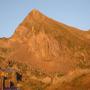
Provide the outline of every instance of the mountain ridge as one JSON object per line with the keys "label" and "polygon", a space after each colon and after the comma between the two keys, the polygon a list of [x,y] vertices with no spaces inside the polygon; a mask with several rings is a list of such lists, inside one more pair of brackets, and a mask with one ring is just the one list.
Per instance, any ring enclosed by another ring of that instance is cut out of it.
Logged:
{"label": "mountain ridge", "polygon": [[[70,27],[70,26],[64,24],[57,21],[55,21],[53,19],[49,18],[40,12],[41,12],[35,9],[34,9],[26,16],[26,18],[23,20],[23,22],[17,27],[16,32],[19,33],[19,30],[21,28],[22,30],[21,31],[22,33],[26,30],[29,32],[29,30],[31,30],[34,29],[34,31],[39,29],[38,28],[42,27],[40,30],[42,30],[43,26],[45,26],[45,25],[48,26],[49,25],[51,27],[53,26],[53,28],[59,29],[57,27],[63,28],[62,29],[66,29],[69,30],[71,32],[71,31],[77,31],[77,32],[80,32],[80,31],[83,33],[84,31],[82,31],[73,27]],[[35,29],[35,26],[37,29]],[[29,30],[26,29],[29,29]],[[57,25],[55,26],[55,25]],[[68,28],[70,28],[68,29]],[[51,26],[50,25],[51,25]],[[37,27],[36,26],[37,26]],[[38,27],[38,28],[37,27]],[[70,29],[70,30],[69,30]]]}
{"label": "mountain ridge", "polygon": [[[22,22],[16,29],[15,33],[9,38],[4,38],[0,40],[0,59],[2,63],[0,65],[1,66],[5,68],[7,66],[7,62],[11,62],[12,63],[12,67],[15,65],[22,73],[24,80],[25,78],[28,79],[24,76],[27,76],[31,79],[32,75],[30,74],[32,71],[33,70],[36,79],[32,79],[32,80],[36,80],[39,81],[39,79],[37,79],[37,76],[38,72],[41,76],[39,76],[46,80],[47,76],[52,82],[52,78],[54,78],[56,82],[57,81],[57,77],[53,75],[57,75],[60,74],[60,76],[61,76],[67,75],[65,76],[66,78],[68,73],[73,72],[78,72],[77,69],[78,69],[81,71],[86,70],[90,68],[90,36],[88,32],[79,30],[79,29],[72,27],[69,26],[62,23],[60,23],[44,15],[39,11],[35,9],[31,11]],[[27,81],[28,81],[29,80],[24,81],[26,86],[26,82]],[[45,86],[47,82],[44,82]],[[54,84],[50,84],[52,88],[52,86]],[[38,90],[36,89],[30,89],[33,90]],[[23,73],[27,71],[27,75],[26,73]],[[55,84],[57,87],[57,83]],[[43,77],[44,74],[45,77]],[[42,90],[44,89],[39,89]],[[66,89],[69,90],[71,89]],[[50,78],[51,76],[51,80]]]}
{"label": "mountain ridge", "polygon": [[[89,46],[89,42],[88,44],[86,43],[90,41],[85,37],[87,36],[84,36],[84,32],[79,30],[75,28],[73,28],[58,22],[51,19],[44,15],[40,12],[36,10],[32,10],[27,16],[24,20],[19,26],[16,30],[16,32],[12,38],[9,40],[14,41],[16,41],[13,43],[17,43],[18,41],[18,45],[20,44],[23,48],[27,47],[29,49],[24,51],[30,52],[32,56],[31,57],[36,61],[34,62],[40,63],[42,62],[43,64],[39,64],[37,65],[41,65],[37,67],[43,68],[43,66],[41,66],[46,63],[43,61],[51,61],[51,63],[50,67],[48,66],[44,68],[47,72],[48,70],[45,68],[49,67],[49,68],[54,68],[55,66],[54,62],[50,59],[55,59],[56,62],[58,61],[56,59],[59,59],[60,62],[59,63],[62,63],[61,67],[64,68],[63,65],[63,62],[62,61],[68,57],[68,59],[64,63],[68,63],[66,62],[71,60],[68,60],[72,57],[74,58],[74,55],[71,55],[72,51],[75,51],[75,52],[78,51],[79,48],[84,47],[85,44],[87,49]],[[21,49],[17,51],[19,52],[18,54],[24,52]],[[57,68],[59,68],[60,67],[58,63],[57,62]],[[33,62],[28,60],[24,62],[28,62],[27,61],[34,63]],[[20,59],[22,59],[23,61],[22,54]],[[74,66],[73,64],[69,66],[72,67]],[[14,56],[18,56],[17,55],[17,52],[16,55],[12,55]],[[64,58],[64,52],[66,56]],[[73,49],[76,48],[76,51]],[[68,66],[67,66],[68,69],[70,67]],[[83,57],[85,56],[80,55]],[[65,50],[66,47],[66,52]],[[75,60],[74,63],[76,62]],[[61,57],[61,61],[60,59]],[[51,70],[52,73],[52,69]],[[38,60],[35,60],[36,59]],[[39,61],[40,60],[42,61]]]}

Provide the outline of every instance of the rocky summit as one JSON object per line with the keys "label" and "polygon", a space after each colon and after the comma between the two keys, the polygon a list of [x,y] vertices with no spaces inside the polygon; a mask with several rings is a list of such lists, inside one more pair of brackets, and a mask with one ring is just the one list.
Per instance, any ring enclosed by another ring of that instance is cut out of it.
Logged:
{"label": "rocky summit", "polygon": [[[90,42],[90,30],[86,31],[81,30],[64,24],[54,20],[46,16],[39,11],[35,9],[30,12],[22,22],[16,29],[14,34],[9,38],[1,38],[0,41],[0,67],[6,69],[4,68],[9,68],[14,69],[14,70],[22,75],[22,79],[20,82],[21,86],[21,90],[90,90]],[[15,85],[17,85],[17,81],[16,83],[14,79],[13,82],[15,82]],[[9,77],[13,77],[10,73]]]}

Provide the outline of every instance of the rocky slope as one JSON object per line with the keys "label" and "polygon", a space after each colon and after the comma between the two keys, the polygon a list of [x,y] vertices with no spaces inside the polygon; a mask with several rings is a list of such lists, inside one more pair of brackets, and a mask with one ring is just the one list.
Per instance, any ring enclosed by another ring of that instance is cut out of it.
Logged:
{"label": "rocky slope", "polygon": [[[22,73],[24,82],[23,85],[25,84],[27,89],[30,90],[44,90],[45,88],[48,90],[64,90],[64,89],[63,85],[58,83],[62,82],[61,81],[57,83],[56,82],[54,86],[53,83],[54,81],[57,82],[60,77],[67,79],[66,76],[70,77],[73,79],[73,75],[69,76],[68,75],[68,73],[73,72],[77,69],[81,70],[80,71],[89,69],[88,70],[89,73],[90,67],[90,35],[89,31],[83,31],[73,27],[65,25],[65,24],[57,22],[52,19],[47,17],[37,10],[32,10],[23,21],[17,28],[14,34],[9,38],[4,38],[0,39],[0,55],[1,67],[8,67],[7,63],[8,61],[13,62],[12,65],[12,67],[16,66],[16,67],[21,70],[18,70]],[[87,86],[88,84],[87,79],[89,76],[85,73],[86,77],[84,76],[83,78],[82,85],[86,78]],[[65,85],[66,85],[66,90],[70,90],[67,85],[68,84],[63,84]],[[83,90],[90,90],[86,88],[88,87],[83,87],[82,86]],[[58,79],[54,79],[58,76],[59,77]],[[70,80],[69,84],[73,83]],[[78,89],[74,89],[77,90],[81,90],[79,87]],[[76,75],[76,77],[80,77],[78,76]],[[27,81],[27,77],[29,78]],[[72,88],[70,85],[68,86]],[[51,88],[46,88],[49,87]],[[62,88],[63,86],[63,89],[60,88]],[[38,78],[39,76],[39,80]]]}

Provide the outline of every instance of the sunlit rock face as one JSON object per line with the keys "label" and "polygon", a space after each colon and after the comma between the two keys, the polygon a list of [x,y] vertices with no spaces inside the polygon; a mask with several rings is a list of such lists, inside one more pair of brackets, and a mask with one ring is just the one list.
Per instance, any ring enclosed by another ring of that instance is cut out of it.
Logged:
{"label": "sunlit rock face", "polygon": [[[66,75],[65,78],[67,78],[67,75],[69,73],[74,72],[74,70],[79,69],[89,69],[90,65],[90,35],[89,31],[83,31],[73,27],[71,27],[53,20],[54,19],[49,18],[37,10],[35,10],[35,9],[31,11],[22,22],[16,29],[14,34],[9,38],[4,38],[0,39],[0,59],[3,64],[1,66],[7,65],[7,63],[6,62],[11,60],[12,61],[18,66],[19,65],[18,63],[24,67],[23,64],[32,69],[25,71],[28,72],[27,75],[31,75],[30,77],[34,78],[35,80],[38,79],[30,74],[30,70],[37,70],[37,69],[41,72],[46,74],[48,75],[44,78],[41,80],[40,78],[41,82],[43,79],[46,84],[46,82],[50,83],[52,82],[52,78],[53,76],[55,82],[57,82],[59,78],[56,76],[55,77],[52,75],[57,75],[59,73],[61,76]],[[49,89],[46,90],[55,90],[55,87],[61,88],[64,86],[57,86],[59,85],[59,81],[57,84],[55,83],[54,87],[52,87],[52,83]],[[68,77],[73,77],[73,75],[69,76]],[[24,72],[23,69],[20,71]],[[72,89],[68,89],[66,90],[70,90]],[[87,76],[86,76],[87,78],[89,77]],[[26,77],[25,74],[24,76]],[[33,90],[35,89],[30,89]],[[40,90],[42,90],[41,88]]]}

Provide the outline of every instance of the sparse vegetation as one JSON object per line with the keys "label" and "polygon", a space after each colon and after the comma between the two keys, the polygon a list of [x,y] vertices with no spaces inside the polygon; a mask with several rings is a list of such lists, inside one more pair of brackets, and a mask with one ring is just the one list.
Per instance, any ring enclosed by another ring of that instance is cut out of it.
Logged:
{"label": "sparse vegetation", "polygon": [[58,72],[57,77],[61,77],[65,75],[64,73],[59,73]]}

